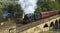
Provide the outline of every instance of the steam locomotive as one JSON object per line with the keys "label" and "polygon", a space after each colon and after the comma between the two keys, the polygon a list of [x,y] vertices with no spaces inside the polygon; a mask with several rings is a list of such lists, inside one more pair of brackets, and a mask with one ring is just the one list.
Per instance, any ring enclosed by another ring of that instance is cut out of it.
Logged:
{"label": "steam locomotive", "polygon": [[60,13],[59,9],[58,11],[57,10],[53,11],[43,12],[31,14],[27,14],[25,15],[23,20],[22,23],[25,24],[35,21],[42,19],[53,16],[59,14],[60,14]]}

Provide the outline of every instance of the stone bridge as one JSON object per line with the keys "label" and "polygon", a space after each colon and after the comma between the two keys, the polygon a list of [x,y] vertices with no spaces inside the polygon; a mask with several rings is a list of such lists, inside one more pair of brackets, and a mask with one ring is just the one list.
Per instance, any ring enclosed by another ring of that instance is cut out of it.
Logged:
{"label": "stone bridge", "polygon": [[15,33],[39,33],[43,31],[46,31],[53,28],[60,28],[60,27],[58,27],[60,23],[60,16],[58,15],[56,15],[54,16],[40,20],[29,24],[23,26],[17,27],[16,31],[18,31]]}

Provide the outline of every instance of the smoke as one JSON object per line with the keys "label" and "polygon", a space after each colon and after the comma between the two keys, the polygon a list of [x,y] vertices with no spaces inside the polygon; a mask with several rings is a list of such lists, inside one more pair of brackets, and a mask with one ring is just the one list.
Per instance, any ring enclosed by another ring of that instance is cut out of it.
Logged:
{"label": "smoke", "polygon": [[34,12],[37,7],[37,4],[36,4],[38,0],[19,0],[19,2],[18,2],[21,6],[21,7],[25,14],[35,13]]}

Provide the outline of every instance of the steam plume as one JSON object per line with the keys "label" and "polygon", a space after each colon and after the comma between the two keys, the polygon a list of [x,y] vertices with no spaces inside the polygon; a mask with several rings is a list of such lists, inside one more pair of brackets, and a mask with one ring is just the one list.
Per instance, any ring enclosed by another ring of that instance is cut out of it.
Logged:
{"label": "steam plume", "polygon": [[35,13],[34,12],[37,7],[37,4],[36,4],[38,0],[19,0],[19,2],[18,2],[21,6],[21,7],[25,14]]}

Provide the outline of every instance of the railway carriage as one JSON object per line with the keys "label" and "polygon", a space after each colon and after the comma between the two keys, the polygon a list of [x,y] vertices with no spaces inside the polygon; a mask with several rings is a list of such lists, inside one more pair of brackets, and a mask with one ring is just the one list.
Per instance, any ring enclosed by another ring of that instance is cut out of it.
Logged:
{"label": "railway carriage", "polygon": [[41,18],[45,18],[56,15],[60,12],[56,11],[50,11],[48,12],[41,12]]}

